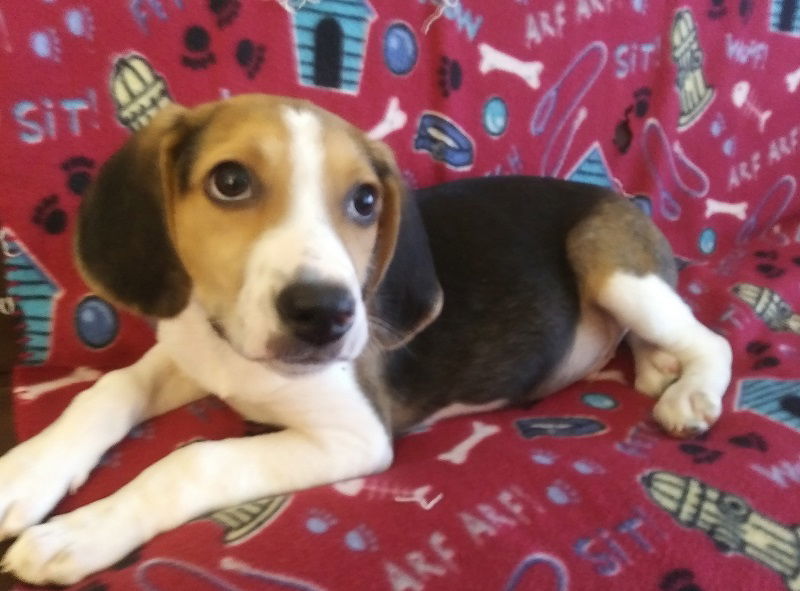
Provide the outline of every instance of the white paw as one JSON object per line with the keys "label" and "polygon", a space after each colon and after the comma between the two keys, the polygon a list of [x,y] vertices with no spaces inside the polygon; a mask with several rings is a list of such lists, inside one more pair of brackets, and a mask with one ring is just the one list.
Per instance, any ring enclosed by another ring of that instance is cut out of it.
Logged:
{"label": "white paw", "polygon": [[679,437],[690,437],[706,431],[719,417],[721,413],[721,403],[722,393],[714,393],[709,389],[690,380],[681,379],[667,389],[654,407],[653,414],[657,422],[671,435]]}
{"label": "white paw", "polygon": [[18,535],[22,531],[32,525],[41,521],[53,508],[69,489],[74,489],[82,483],[88,474],[88,469],[78,469],[69,456],[70,450],[65,448],[62,442],[52,441],[45,433],[15,447],[0,459],[0,540]]}
{"label": "white paw", "polygon": [[674,355],[657,349],[652,349],[645,352],[637,353],[635,370],[636,374],[635,389],[651,397],[660,397],[668,387],[679,378],[681,369],[680,363]]}
{"label": "white paw", "polygon": [[72,584],[92,573],[112,565],[138,546],[143,541],[137,527],[135,516],[131,514],[125,516],[104,499],[67,514],[58,516],[43,524],[34,526],[24,531],[7,552],[2,563],[2,568],[22,580],[34,584]]}

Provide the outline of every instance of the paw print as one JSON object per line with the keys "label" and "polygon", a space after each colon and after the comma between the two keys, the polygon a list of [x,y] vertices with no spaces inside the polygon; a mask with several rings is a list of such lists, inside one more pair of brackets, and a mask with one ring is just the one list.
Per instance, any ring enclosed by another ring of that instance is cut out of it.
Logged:
{"label": "paw print", "polygon": [[603,466],[592,460],[586,459],[580,459],[573,462],[572,466],[575,471],[583,475],[589,475],[604,474],[606,471]]}
{"label": "paw print", "polygon": [[780,268],[775,266],[771,264],[760,264],[756,266],[756,270],[764,276],[768,278],[772,279],[780,277],[785,273],[785,269]]}
{"label": "paw print", "polygon": [[531,460],[535,463],[542,465],[553,465],[556,461],[558,457],[556,454],[546,450],[534,450],[531,455]]}
{"label": "paw print", "polygon": [[547,487],[546,492],[547,498],[553,503],[557,505],[565,505],[574,504],[582,500],[576,489],[562,479],[557,480]]}
{"label": "paw print", "polygon": [[633,92],[634,102],[634,111],[637,117],[641,118],[645,117],[649,109],[652,92],[649,87],[642,87]]}
{"label": "paw print", "polygon": [[[785,274],[785,269],[776,266],[769,262],[763,262],[756,265],[756,270],[764,276],[768,278],[778,278]],[[766,261],[777,261],[778,255],[777,251],[772,250],[770,251],[759,250],[753,254],[760,259]]]}
{"label": "paw print", "polygon": [[59,234],[63,232],[67,225],[67,215],[65,211],[59,207],[59,200],[57,195],[53,194],[42,199],[36,207],[33,216],[32,221],[43,228],[48,234]]}
{"label": "paw print", "polygon": [[312,509],[310,512],[305,524],[308,531],[315,534],[324,534],[339,521],[331,514],[321,509]]}
{"label": "paw print", "polygon": [[755,432],[750,432],[745,434],[734,436],[728,439],[729,444],[748,449],[753,449],[762,452],[768,451],[769,447],[767,441],[759,434]]}
{"label": "paw print", "polygon": [[680,451],[692,457],[692,461],[696,464],[707,463],[713,463],[722,457],[723,453],[722,451],[708,448],[702,445],[694,443],[683,443],[678,446]]}
{"label": "paw print", "polygon": [[[722,452],[716,453],[718,451],[705,447],[703,444],[709,440],[710,434],[707,430],[693,437],[691,441],[687,441],[683,443],[676,443],[678,449],[687,455],[695,458],[693,463],[710,463],[722,456]],[[701,459],[696,459],[698,457]]]}
{"label": "paw print", "polygon": [[625,111],[622,119],[616,124],[612,142],[621,154],[625,154],[629,149],[633,139],[633,133],[631,128],[629,119],[630,113],[633,109],[633,106],[629,106]]}
{"label": "paw print", "polygon": [[738,9],[739,15],[743,22],[746,23],[748,22],[754,11],[754,0],[740,0]]}
{"label": "paw print", "polygon": [[725,5],[725,0],[711,0],[712,5],[707,14],[710,19],[715,20],[719,20],[727,14],[727,8]]}
{"label": "paw print", "polygon": [[42,59],[56,62],[60,62],[62,53],[61,42],[59,35],[52,27],[40,30],[34,31],[29,35],[29,47],[36,56]]}
{"label": "paw print", "polygon": [[248,78],[252,80],[259,73],[264,62],[266,49],[263,44],[257,44],[249,39],[241,39],[236,47],[235,56],[237,63],[241,66]]}
{"label": "paw print", "polygon": [[90,9],[86,6],[79,6],[67,9],[63,14],[64,20],[64,24],[71,35],[89,40],[93,40],[95,30],[94,17]]}
{"label": "paw print", "polygon": [[193,70],[198,70],[205,69],[217,62],[215,55],[210,49],[211,37],[206,29],[198,25],[194,25],[187,28],[184,34],[184,46],[188,53],[181,56],[181,63],[185,66]]}
{"label": "paw print", "polygon": [[652,92],[649,87],[642,87],[633,92],[634,103],[625,108],[622,119],[616,125],[612,142],[621,154],[625,154],[631,146],[633,139],[633,134],[630,123],[630,116],[633,112],[637,117],[641,118],[645,117],[649,109]]}
{"label": "paw print", "polygon": [[442,56],[438,70],[438,83],[441,92],[444,97],[448,97],[451,92],[458,90],[461,86],[463,78],[463,73],[462,68],[459,62],[446,56]]}
{"label": "paw print", "polygon": [[695,576],[694,572],[688,569],[678,568],[665,573],[659,584],[659,591],[704,591],[695,581]]}
{"label": "paw print", "polygon": [[241,4],[240,0],[209,0],[208,6],[210,11],[214,14],[218,28],[222,29],[233,23],[240,13],[241,8]]}
{"label": "paw print", "polygon": [[69,158],[61,163],[61,167],[67,175],[66,185],[68,190],[77,196],[83,196],[92,180],[92,170],[95,166],[95,162],[91,159],[80,155]]}
{"label": "paw print", "polygon": [[748,343],[746,347],[746,352],[752,356],[758,357],[751,368],[757,370],[772,368],[780,365],[780,361],[777,357],[766,354],[771,347],[770,343],[756,340]]}
{"label": "paw print", "polygon": [[717,112],[715,116],[711,121],[709,127],[709,131],[713,137],[720,137],[723,132],[725,131],[726,127],[725,119],[722,113]]}
{"label": "paw print", "polygon": [[344,537],[344,543],[349,549],[355,552],[359,552],[368,551],[373,552],[378,550],[377,538],[372,530],[362,524],[347,532]]}
{"label": "paw print", "polygon": [[733,137],[722,139],[722,135],[726,130],[726,124],[724,116],[719,112],[717,112],[714,118],[711,120],[709,130],[711,134],[714,138],[718,138],[722,140],[722,152],[727,156],[731,157],[735,154],[736,148],[736,139]]}

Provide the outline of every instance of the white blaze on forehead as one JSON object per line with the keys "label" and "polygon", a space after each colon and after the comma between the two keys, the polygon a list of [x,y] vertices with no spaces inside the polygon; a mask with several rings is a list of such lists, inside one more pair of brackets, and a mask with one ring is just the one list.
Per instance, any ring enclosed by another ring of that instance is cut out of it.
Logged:
{"label": "white blaze on forehead", "polygon": [[321,277],[341,282],[357,290],[358,286],[352,263],[329,218],[326,206],[327,181],[324,174],[325,156],[322,123],[314,112],[285,107],[283,111],[283,119],[289,135],[289,163],[291,167],[289,188],[290,196],[290,205],[288,217],[283,226],[288,235],[288,249],[285,253],[286,270],[291,276],[301,269],[308,270]]}
{"label": "white blaze on forehead", "polygon": [[312,213],[308,210],[316,205],[320,211],[315,213],[325,213],[322,209],[323,193],[323,162],[324,158],[321,125],[319,120],[312,112],[299,110],[286,106],[283,110],[283,119],[289,133],[290,141],[290,164],[292,168],[290,186],[292,208],[296,213],[299,206],[306,213]]}

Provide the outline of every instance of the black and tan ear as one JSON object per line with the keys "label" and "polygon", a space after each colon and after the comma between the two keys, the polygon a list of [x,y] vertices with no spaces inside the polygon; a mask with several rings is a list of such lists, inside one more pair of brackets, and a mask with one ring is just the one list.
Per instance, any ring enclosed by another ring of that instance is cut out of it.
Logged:
{"label": "black and tan ear", "polygon": [[180,261],[169,235],[168,199],[176,184],[175,165],[188,136],[194,128],[185,119],[186,110],[176,105],[168,105],[146,127],[131,137],[102,167],[95,181],[83,200],[79,211],[75,250],[78,266],[88,284],[101,295],[121,306],[149,316],[170,317],[180,312],[187,304],[191,288],[191,281]]}
{"label": "black and tan ear", "polygon": [[394,349],[403,346],[437,317],[441,309],[443,299],[427,237],[419,209],[413,197],[407,194],[404,184],[390,149],[381,142],[370,142],[370,158],[383,186],[383,204],[372,271],[366,292],[370,315],[378,321],[373,323],[372,329],[380,346],[387,349]]}

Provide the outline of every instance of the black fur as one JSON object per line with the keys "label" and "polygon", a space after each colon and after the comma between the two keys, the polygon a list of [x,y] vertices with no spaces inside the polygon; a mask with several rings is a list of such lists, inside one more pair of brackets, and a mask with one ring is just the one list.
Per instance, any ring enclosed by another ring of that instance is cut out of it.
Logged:
{"label": "black fur", "polygon": [[441,289],[438,282],[426,234],[417,205],[413,199],[406,199],[404,203],[394,255],[375,296],[371,313],[382,321],[385,326],[375,326],[380,343],[387,348],[393,348],[406,339],[428,320],[432,317],[441,297]]}
{"label": "black fur", "polygon": [[189,129],[173,149],[175,156],[175,173],[177,180],[177,186],[181,194],[189,190],[189,180],[191,172],[197,159],[202,137],[202,133],[205,127],[200,127]]}
{"label": "black fur", "polygon": [[[565,354],[572,343],[579,316],[579,298],[576,278],[567,259],[566,240],[569,231],[610,193],[598,187],[555,180],[526,177],[502,177],[455,181],[415,193],[437,274],[445,298],[440,316],[403,348],[385,354],[385,378],[392,397],[405,408],[412,407],[420,417],[453,402],[482,403],[504,398],[513,403],[525,401]],[[403,258],[391,266],[386,291],[413,284],[421,269],[430,269],[425,250],[408,242],[424,243],[424,232],[407,230],[395,256]],[[424,281],[430,282],[427,272],[423,272]]]}
{"label": "black fur", "polygon": [[100,288],[104,295],[119,304],[149,316],[162,317],[174,316],[184,308],[188,300],[191,282],[179,259],[168,234],[161,175],[173,172],[159,170],[159,154],[139,149],[140,136],[134,136],[103,165],[97,178],[80,207],[76,253],[91,285]]}

